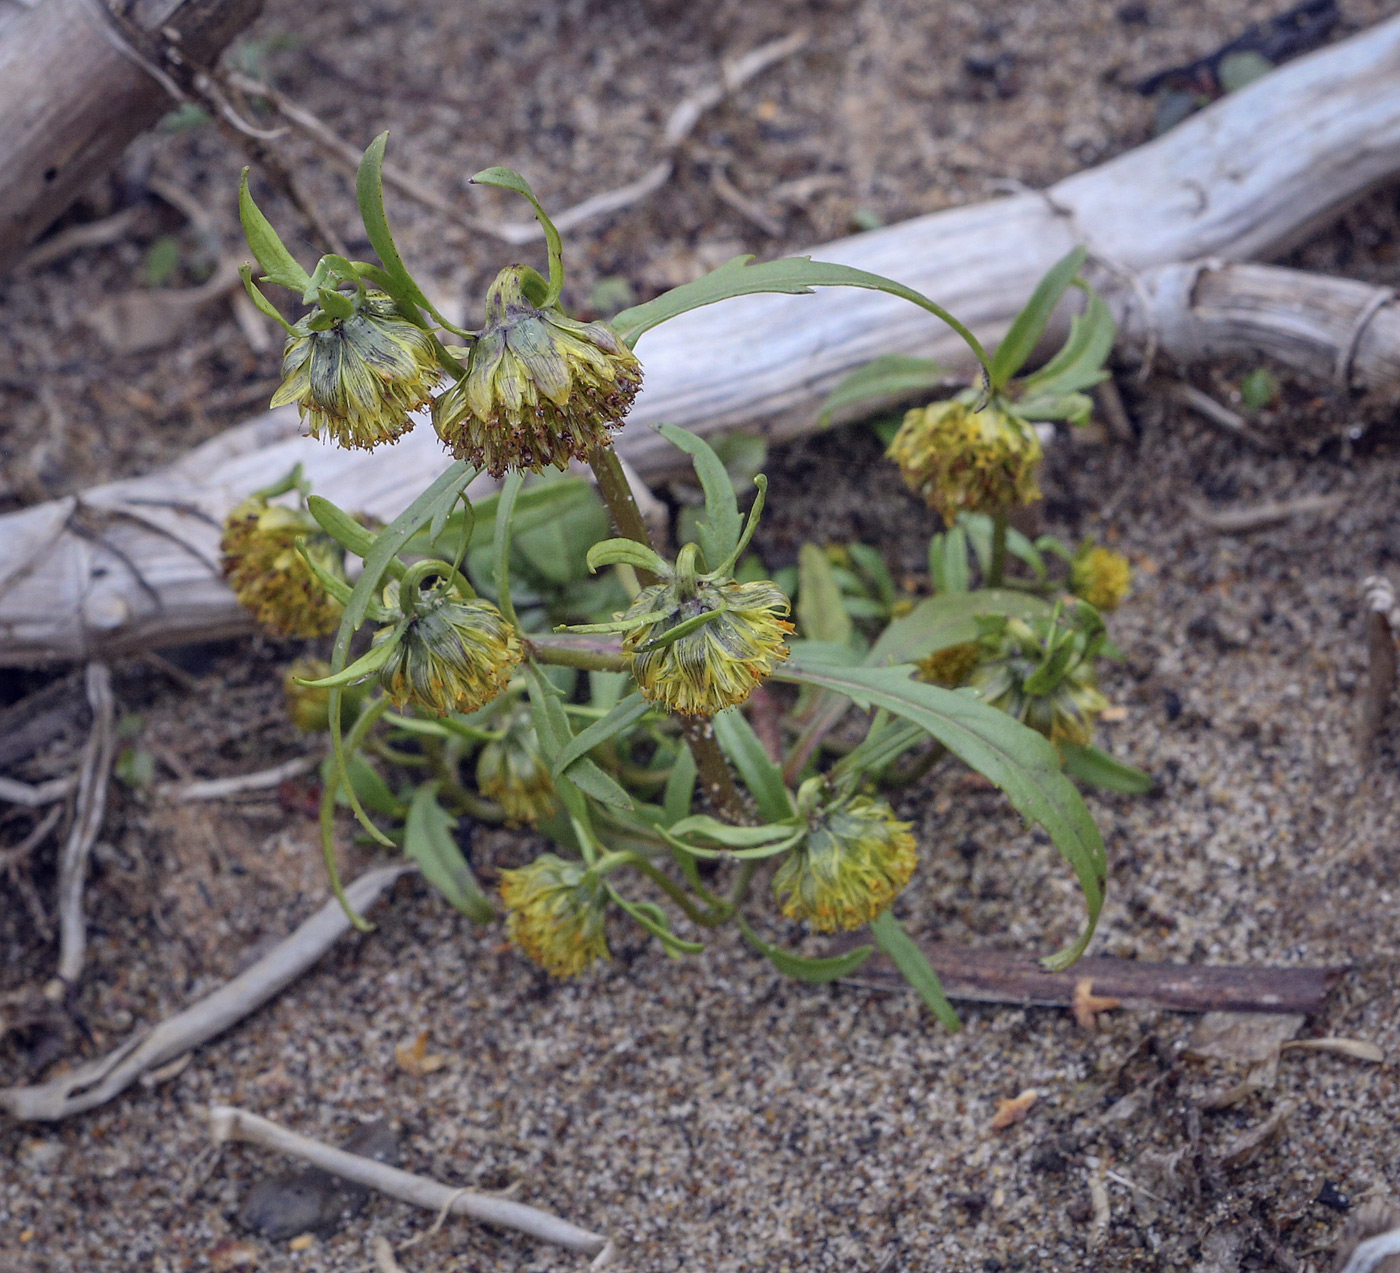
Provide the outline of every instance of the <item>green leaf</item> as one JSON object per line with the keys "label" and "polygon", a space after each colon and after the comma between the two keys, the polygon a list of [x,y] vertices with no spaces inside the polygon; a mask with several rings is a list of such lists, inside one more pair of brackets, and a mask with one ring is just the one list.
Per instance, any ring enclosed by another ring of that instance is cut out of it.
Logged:
{"label": "green leaf", "polygon": [[940,650],[977,639],[976,615],[996,614],[1027,619],[1049,614],[1053,606],[1047,601],[1028,593],[1006,589],[985,589],[972,592],[948,592],[920,601],[910,613],[892,622],[876,642],[865,662],[872,666],[919,661]]}
{"label": "green leaf", "polygon": [[289,336],[295,334],[292,326],[253,282],[251,264],[245,263],[240,266],[239,272],[247,293],[256,308],[283,328]]}
{"label": "green leaf", "polygon": [[873,586],[879,601],[887,610],[897,599],[897,590],[893,579],[882,555],[871,546],[860,542],[854,542],[847,546],[850,557],[862,576]]}
{"label": "green leaf", "polygon": [[1152,788],[1154,780],[1152,775],[1118,760],[1095,745],[1078,746],[1071,744],[1061,744],[1066,772],[1078,780],[1106,790],[1127,794],[1144,794]]}
{"label": "green leaf", "polygon": [[745,848],[771,844],[790,838],[795,830],[790,822],[786,825],[739,826],[724,822],[705,814],[696,814],[677,822],[670,830],[676,836],[696,836],[732,848]]}
{"label": "green leaf", "polygon": [[908,287],[878,275],[844,265],[814,261],[807,257],[793,257],[752,265],[752,256],[739,256],[696,281],[682,285],[642,305],[624,311],[613,319],[612,328],[632,347],[644,332],[682,313],[737,296],[763,293],[808,294],[817,286],[850,286],[883,292],[910,301],[941,319],[962,338],[984,369],[991,370],[986,354],[974,335],[945,309]]}
{"label": "green leaf", "polygon": [[809,983],[822,984],[850,975],[860,968],[874,951],[874,946],[863,945],[837,956],[818,958],[802,957],[762,940],[742,917],[736,919],[747,941],[774,964],[783,975]]}
{"label": "green leaf", "polygon": [[323,312],[334,319],[342,321],[353,316],[355,312],[355,303],[351,298],[335,290],[322,287],[318,289],[317,297],[319,305]]}
{"label": "green leaf", "polygon": [[242,172],[239,191],[239,205],[240,219],[251,250],[264,272],[264,281],[302,292],[310,282],[310,277],[285,246],[278,235],[252,198],[248,184],[249,169],[245,167]]}
{"label": "green leaf", "polygon": [[1076,247],[1049,270],[1037,286],[1027,304],[1019,313],[993,356],[990,371],[992,392],[1000,391],[1023,365],[1041,338],[1059,301],[1084,263],[1087,255],[1084,247]]}
{"label": "green leaf", "polygon": [[510,559],[514,509],[523,484],[523,477],[518,469],[507,474],[500,490],[494,529],[494,571],[498,605],[504,617],[513,625],[519,626],[510,589]]}
{"label": "green leaf", "polygon": [[662,798],[662,805],[667,827],[689,815],[692,805],[698,769],[688,745],[681,741]]}
{"label": "green leaf", "polygon": [[650,572],[664,578],[673,573],[669,564],[649,547],[629,538],[618,537],[601,541],[590,548],[586,557],[588,568],[595,571],[602,566],[625,564]]}
{"label": "green leaf", "polygon": [[652,710],[652,706],[639,690],[625,698],[603,717],[571,739],[553,762],[551,768],[556,777],[569,771],[571,766],[595,747],[634,726]]}
{"label": "green leaf", "polygon": [[562,243],[558,232],[529,185],[521,175],[509,169],[497,166],[482,170],[469,179],[471,183],[506,189],[521,195],[531,203],[546,240],[548,256],[549,289],[539,307],[546,308],[556,303],[562,292],[564,277],[562,261]]}
{"label": "green leaf", "polygon": [[948,1029],[955,1032],[961,1030],[961,1022],[943,991],[939,978],[924,953],[910,937],[890,911],[886,910],[869,924],[870,929],[880,947],[923,1000],[925,1004]]}
{"label": "green leaf", "polygon": [[1081,283],[1088,296],[1085,312],[1071,319],[1070,334],[1059,352],[1046,364],[1019,384],[1022,398],[1065,395],[1087,388],[1108,378],[1104,366],[1116,337],[1116,327],[1109,308],[1099,295]]}
{"label": "green leaf", "polygon": [[950,375],[947,369],[930,359],[897,354],[879,357],[848,376],[835,387],[823,402],[819,416],[819,424],[827,425],[835,414],[867,402],[877,401],[882,405],[933,389],[946,381]]}
{"label": "green leaf", "polygon": [[733,485],[727,470],[717,454],[702,438],[677,426],[661,424],[656,431],[691,457],[704,494],[707,520],[699,523],[699,541],[708,569],[716,569],[728,558],[738,544],[742,527]]}
{"label": "green leaf", "polygon": [[364,805],[375,812],[394,819],[403,815],[403,805],[393,794],[378,771],[361,755],[356,754],[349,760],[348,771],[351,786]]}
{"label": "green leaf", "polygon": [[947,690],[910,679],[911,668],[840,668],[827,665],[804,665],[793,658],[772,673],[774,679],[812,685],[842,694],[863,707],[881,707],[922,727],[962,760],[995,783],[1024,817],[1043,826],[1077,874],[1090,916],[1084,932],[1071,946],[1041,962],[1058,971],[1077,959],[1089,942],[1102,906],[1106,872],[1106,854],[1100,834],[1079,793],[1062,770],[1058,752],[1045,738],[1005,713],[982,703],[974,694]]}
{"label": "green leaf", "polygon": [[803,543],[799,550],[799,581],[796,611],[799,627],[807,639],[839,645],[848,645],[854,635],[854,625],[845,607],[839,585],[831,564],[822,550],[812,543]]}
{"label": "green leaf", "polygon": [[686,941],[677,937],[670,929],[664,912],[657,906],[651,903],[630,901],[617,892],[609,881],[605,881],[605,886],[613,900],[648,932],[659,940],[668,953],[676,956],[701,953],[704,949],[703,943]]}
{"label": "green leaf", "polygon": [[1093,403],[1086,395],[1077,392],[1058,396],[1048,395],[1025,399],[1016,405],[1016,411],[1024,419],[1031,422],[1040,421],[1066,421],[1080,428],[1088,424],[1092,415]]}
{"label": "green leaf", "polygon": [[[375,543],[376,536],[354,518],[323,497],[312,494],[307,501],[309,510],[323,530],[343,548],[361,558],[367,558]],[[389,563],[389,572],[401,577],[405,568],[396,558]]]}
{"label": "green leaf", "polygon": [[937,593],[942,594],[967,592],[970,580],[970,566],[966,533],[961,525],[954,525],[945,532],[931,536],[929,548],[929,567],[931,580]]}
{"label": "green leaf", "polygon": [[[566,712],[556,693],[532,663],[530,668],[529,688],[533,719],[544,759],[556,773],[563,768],[556,763],[574,740]],[[557,781],[562,800],[570,784],[608,806],[625,810],[633,809],[633,799],[615,780],[584,755],[572,762],[566,775],[561,774]]]}
{"label": "green leaf", "polygon": [[455,908],[477,924],[488,924],[494,917],[494,908],[477,881],[451,832],[458,820],[442,809],[436,798],[439,783],[422,784],[416,791],[410,804],[405,826],[404,854],[417,863],[426,880]]}
{"label": "green leaf", "polygon": [[401,298],[431,311],[430,303],[407,270],[397,248],[388,225],[383,196],[382,171],[388,136],[387,130],[375,138],[365,152],[358,168],[356,183],[357,202],[367,235],[393,286],[389,289],[397,301]]}
{"label": "green leaf", "polygon": [[736,769],[756,803],[762,816],[771,822],[779,822],[793,817],[795,812],[790,795],[783,781],[781,769],[770,758],[741,710],[736,707],[723,710],[712,718],[712,724],[719,747]]}
{"label": "green leaf", "polygon": [[382,669],[396,651],[399,637],[407,624],[407,620],[401,620],[396,626],[396,630],[390,637],[375,645],[356,661],[338,672],[321,679],[308,681],[297,678],[297,683],[309,688],[328,689],[350,686],[366,679]]}

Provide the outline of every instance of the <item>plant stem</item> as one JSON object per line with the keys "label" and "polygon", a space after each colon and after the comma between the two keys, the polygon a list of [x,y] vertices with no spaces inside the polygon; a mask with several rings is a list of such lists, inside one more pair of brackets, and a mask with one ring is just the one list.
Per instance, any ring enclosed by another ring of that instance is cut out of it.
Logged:
{"label": "plant stem", "polygon": [[[620,535],[654,549],[651,535],[641,514],[630,486],[614,448],[610,446],[594,446],[589,455],[589,461],[600,491]],[[650,572],[637,567],[638,580],[645,586],[655,583],[658,579]]]}
{"label": "plant stem", "polygon": [[616,644],[574,635],[551,637],[537,634],[527,638],[528,653],[536,662],[591,671],[630,671],[630,659],[621,653]]}
{"label": "plant stem", "polygon": [[1006,513],[997,513],[993,519],[991,561],[988,568],[985,586],[989,588],[1001,587],[1005,570],[1008,521]]}

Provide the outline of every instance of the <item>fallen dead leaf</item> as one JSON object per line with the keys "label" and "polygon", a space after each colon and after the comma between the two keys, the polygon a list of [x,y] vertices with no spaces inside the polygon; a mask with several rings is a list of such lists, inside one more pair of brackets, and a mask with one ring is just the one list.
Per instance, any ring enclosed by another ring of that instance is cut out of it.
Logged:
{"label": "fallen dead leaf", "polygon": [[991,1125],[993,1131],[1000,1132],[1019,1122],[1023,1121],[1030,1109],[1038,1099],[1040,1093],[1035,1089],[1025,1089],[1017,1097],[1000,1100]]}
{"label": "fallen dead leaf", "polygon": [[250,1242],[234,1239],[226,1239],[215,1246],[208,1254],[209,1264],[214,1273],[237,1273],[237,1271],[255,1268],[258,1262],[259,1248]]}
{"label": "fallen dead leaf", "polygon": [[1103,1012],[1119,1008],[1122,1004],[1119,998],[1092,995],[1092,978],[1081,978],[1076,983],[1071,1005],[1073,1014],[1078,1024],[1083,1028],[1089,1030],[1096,1030],[1098,1026],[1097,1014]]}
{"label": "fallen dead leaf", "polygon": [[428,1031],[421,1031],[412,1044],[404,1043],[395,1047],[395,1060],[401,1070],[415,1076],[422,1077],[444,1067],[448,1059],[440,1054],[427,1055]]}
{"label": "fallen dead leaf", "polygon": [[1362,1061],[1376,1063],[1385,1063],[1385,1052],[1372,1042],[1342,1037],[1328,1036],[1312,1039],[1284,1041],[1281,1045],[1280,1051],[1319,1051],[1328,1052]]}

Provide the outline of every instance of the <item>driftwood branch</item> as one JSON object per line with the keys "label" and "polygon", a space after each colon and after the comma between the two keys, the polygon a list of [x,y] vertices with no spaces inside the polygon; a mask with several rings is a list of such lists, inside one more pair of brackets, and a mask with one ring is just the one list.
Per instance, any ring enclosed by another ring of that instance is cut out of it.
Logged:
{"label": "driftwood branch", "polygon": [[[136,1037],[103,1058],[84,1064],[45,1084],[0,1089],[0,1110],[21,1121],[54,1121],[96,1107],[115,1097],[140,1077],[223,1032],[262,1005],[318,961],[351,926],[343,908],[332,898],[274,949],[242,973],[186,1009],[160,1023],[146,1035]],[[345,890],[354,910],[363,911],[402,875],[414,869],[410,866],[393,866],[365,872]]]}
{"label": "driftwood branch", "polygon": [[218,1145],[236,1139],[295,1156],[326,1172],[379,1191],[429,1211],[463,1215],[485,1223],[512,1229],[545,1242],[589,1255],[598,1255],[607,1245],[607,1238],[575,1225],[548,1212],[498,1196],[454,1187],[302,1136],[261,1117],[235,1107],[215,1105],[209,1109],[211,1135]]}
{"label": "driftwood branch", "polygon": [[[934,297],[991,342],[999,337],[1046,269],[1078,242],[1087,246],[1130,343],[1188,359],[1244,341],[1332,380],[1387,388],[1400,376],[1400,312],[1379,289],[1297,273],[1216,264],[1282,252],[1400,166],[1400,18],[1293,63],[1217,103],[1153,142],[1050,188],[928,216],[812,249],[814,255],[895,277]],[[249,630],[217,570],[218,528],[229,507],[299,461],[317,490],[335,502],[388,519],[398,514],[444,457],[431,428],[419,427],[398,444],[366,457],[301,438],[293,413],[281,411],[231,431],[161,473],[104,486],[0,518],[0,666],[87,658]],[[922,310],[882,294],[831,289],[811,296],[754,296],[684,315],[639,342],[648,379],[618,449],[644,480],[675,467],[675,455],[646,425],[664,420],[704,433],[743,428],[778,439],[813,429],[816,405],[847,374],[883,353],[914,353],[965,366],[962,345]]]}
{"label": "driftwood branch", "polygon": [[177,48],[184,62],[207,66],[260,11],[263,0],[139,0],[119,7],[106,0],[43,0],[4,23],[0,39],[0,158],[0,272],[18,259],[26,247],[88,186],[115,161],[127,144],[171,107],[170,91],[159,80],[163,50]]}

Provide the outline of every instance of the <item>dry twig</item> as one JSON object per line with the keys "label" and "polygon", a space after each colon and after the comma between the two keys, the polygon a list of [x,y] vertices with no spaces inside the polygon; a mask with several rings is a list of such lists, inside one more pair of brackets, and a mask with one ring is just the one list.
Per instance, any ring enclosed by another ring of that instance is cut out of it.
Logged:
{"label": "dry twig", "polygon": [[[0,1089],[0,1110],[24,1121],[53,1121],[91,1109],[113,1098],[138,1078],[223,1032],[255,1010],[316,963],[351,926],[338,901],[330,899],[281,943],[246,970],[194,1004],[157,1025],[148,1034],[131,1039],[104,1058],[82,1065],[43,1085]],[[401,865],[365,872],[345,890],[352,908],[360,912],[372,904],[396,879],[416,868]]]}
{"label": "dry twig", "polygon": [[1207,394],[1185,382],[1174,382],[1169,389],[1170,396],[1183,405],[1259,450],[1272,453],[1279,449],[1271,442],[1257,433],[1242,416],[1219,403]]}
{"label": "dry twig", "polygon": [[542,1210],[496,1196],[450,1186],[307,1138],[251,1113],[231,1106],[212,1106],[209,1112],[211,1133],[216,1143],[239,1140],[293,1155],[326,1172],[382,1192],[425,1209],[465,1215],[482,1222],[516,1230],[537,1239],[590,1255],[601,1253],[607,1245],[606,1237],[582,1228]]}
{"label": "dry twig", "polygon": [[202,780],[193,782],[164,784],[157,788],[157,794],[176,803],[222,799],[245,792],[266,790],[277,787],[283,782],[312,771],[320,764],[321,756],[309,755],[295,758],[278,766],[252,773],[225,778]]}
{"label": "dry twig", "polygon": [[1215,510],[1193,500],[1189,507],[1193,517],[1219,533],[1245,533],[1283,523],[1296,516],[1329,514],[1340,508],[1347,498],[1344,493],[1325,495],[1306,495],[1287,501],[1271,501],[1252,506]]}
{"label": "dry twig", "polygon": [[58,802],[65,798],[77,785],[77,776],[70,774],[38,784],[30,784],[0,776],[0,801],[30,808],[38,808]]}

